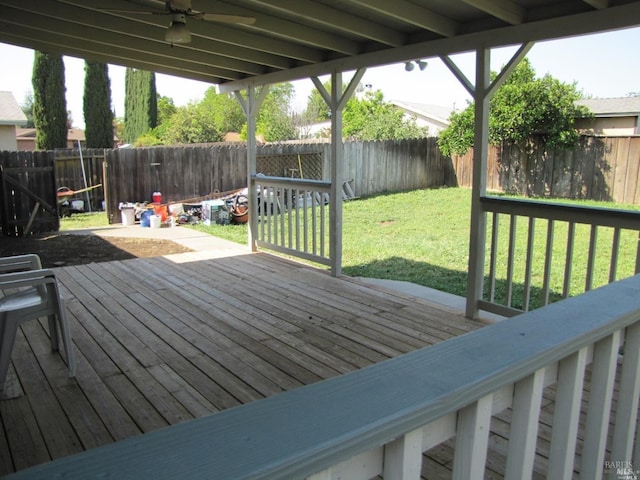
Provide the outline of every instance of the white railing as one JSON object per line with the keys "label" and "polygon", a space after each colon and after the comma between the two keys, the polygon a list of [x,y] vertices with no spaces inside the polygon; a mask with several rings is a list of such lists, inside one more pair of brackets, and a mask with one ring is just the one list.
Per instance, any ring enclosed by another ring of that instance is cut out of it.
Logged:
{"label": "white railing", "polygon": [[[640,229],[640,212],[581,206],[497,197],[482,197],[481,202],[482,211],[489,214],[485,294],[479,305],[481,309],[507,316],[511,316],[568,296],[582,293],[591,289],[640,272],[640,262],[638,237]],[[516,241],[525,237],[515,233],[522,228],[526,233],[526,241]]]}
{"label": "white railing", "polygon": [[[536,456],[536,441],[544,386],[555,384],[555,405],[547,454],[545,478],[554,479],[572,478],[574,470],[579,470],[582,478],[619,478],[620,468],[637,469],[638,445],[634,446],[640,390],[640,276],[634,276],[429,347],[344,375],[235,408],[102,447],[17,473],[16,478],[178,478],[253,479],[369,479],[381,474],[386,480],[430,478],[429,464],[423,464],[423,452],[455,437],[452,479],[484,479],[492,415],[511,407],[511,424],[504,471],[505,478],[530,478]],[[583,398],[583,383],[588,365],[592,389]],[[581,459],[575,460],[577,437],[582,438]],[[583,431],[579,432],[581,409],[585,412]],[[615,390],[616,415],[610,415]]]}
{"label": "white railing", "polygon": [[258,195],[257,214],[258,218],[257,235],[257,244],[262,247],[326,265],[331,266],[329,238],[330,226],[329,206],[331,187],[331,182],[280,177],[268,177],[255,175],[251,180],[251,187]]}

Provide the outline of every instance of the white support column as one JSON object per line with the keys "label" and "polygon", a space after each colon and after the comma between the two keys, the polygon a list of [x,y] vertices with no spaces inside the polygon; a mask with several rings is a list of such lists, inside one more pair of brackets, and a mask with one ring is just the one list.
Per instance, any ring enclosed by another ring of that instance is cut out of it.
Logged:
{"label": "white support column", "polygon": [[312,76],[312,81],[331,110],[331,140],[330,179],[331,183],[330,202],[330,247],[331,271],[333,276],[341,275],[342,253],[342,185],[345,179],[343,174],[344,156],[342,134],[342,111],[348,100],[355,91],[360,80],[366,71],[365,67],[357,70],[344,92],[342,86],[342,72],[334,71],[331,76],[331,92],[328,93],[318,78]]}
{"label": "white support column", "polygon": [[488,145],[489,108],[489,97],[486,93],[490,84],[490,50],[483,48],[476,51],[476,87],[474,93],[474,100],[475,108],[473,170],[472,177],[472,192],[470,230],[466,314],[468,318],[477,319],[479,315],[478,302],[482,297],[483,291],[484,264],[486,244],[486,216],[481,207],[481,199],[486,193],[486,184]]}
{"label": "white support column", "polygon": [[333,277],[341,274],[342,252],[342,220],[343,216],[342,207],[342,198],[340,184],[342,177],[344,151],[342,137],[342,109],[340,106],[340,98],[342,94],[342,73],[334,71],[331,76],[331,163],[331,176],[330,211],[330,255],[332,264],[331,269]]}
{"label": "white support column", "polygon": [[257,193],[254,189],[250,188],[252,184],[251,178],[256,172],[256,159],[257,155],[256,134],[256,128],[257,116],[261,105],[269,89],[269,85],[262,87],[257,95],[255,86],[248,87],[246,99],[239,91],[234,91],[235,97],[240,104],[247,119],[247,180],[249,204],[249,215],[248,244],[249,250],[253,252],[257,251],[258,223],[258,218],[257,213],[258,209],[257,198]]}
{"label": "white support column", "polygon": [[482,299],[483,287],[487,221],[486,216],[481,207],[481,198],[486,195],[487,158],[488,152],[489,102],[494,93],[526,55],[533,46],[534,42],[529,42],[522,45],[492,83],[490,76],[490,49],[480,47],[476,52],[476,76],[475,87],[448,56],[440,56],[443,62],[473,97],[475,110],[473,170],[468,273],[466,316],[472,319],[477,319],[479,315],[478,301]]}

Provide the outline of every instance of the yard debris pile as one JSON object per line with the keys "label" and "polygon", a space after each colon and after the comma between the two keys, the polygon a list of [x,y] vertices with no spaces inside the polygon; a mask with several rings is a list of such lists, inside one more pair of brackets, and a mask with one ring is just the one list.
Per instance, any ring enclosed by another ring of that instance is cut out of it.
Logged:
{"label": "yard debris pile", "polygon": [[202,223],[206,225],[218,224],[223,225],[231,223],[238,224],[246,223],[248,219],[249,204],[247,188],[226,192],[215,192],[203,197],[196,197],[176,202],[162,203],[160,193],[155,191],[153,197],[155,201],[151,202],[122,202],[118,205],[122,215],[122,224],[131,225],[138,223],[143,227],[157,228],[164,226],[172,227],[177,225]]}

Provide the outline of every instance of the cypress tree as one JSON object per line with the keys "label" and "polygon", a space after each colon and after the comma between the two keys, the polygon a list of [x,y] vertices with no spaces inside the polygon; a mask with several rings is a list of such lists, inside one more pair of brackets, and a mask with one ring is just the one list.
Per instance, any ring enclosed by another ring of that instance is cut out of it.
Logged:
{"label": "cypress tree", "polygon": [[85,78],[83,102],[83,111],[85,123],[85,130],[86,146],[89,148],[113,148],[113,113],[111,109],[111,97],[110,80],[108,74],[108,69],[107,64],[85,61]]}
{"label": "cypress tree", "polygon": [[61,55],[47,53],[35,51],[32,79],[34,104],[33,103],[34,121],[36,129],[36,149],[43,150],[51,150],[57,148],[67,148],[67,112],[66,108],[64,64]]}
{"label": "cypress tree", "polygon": [[139,136],[147,132],[151,129],[157,127],[157,93],[155,83],[155,73],[146,71],[127,68],[125,75],[125,113],[124,118],[125,122],[124,135],[126,143],[134,143]]}

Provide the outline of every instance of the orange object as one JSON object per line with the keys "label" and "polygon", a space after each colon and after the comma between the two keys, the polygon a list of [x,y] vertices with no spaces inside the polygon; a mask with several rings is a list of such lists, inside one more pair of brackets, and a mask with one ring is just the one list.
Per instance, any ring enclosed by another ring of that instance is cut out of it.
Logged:
{"label": "orange object", "polygon": [[155,214],[160,216],[162,222],[166,221],[168,217],[168,206],[166,205],[154,205],[153,209]]}

